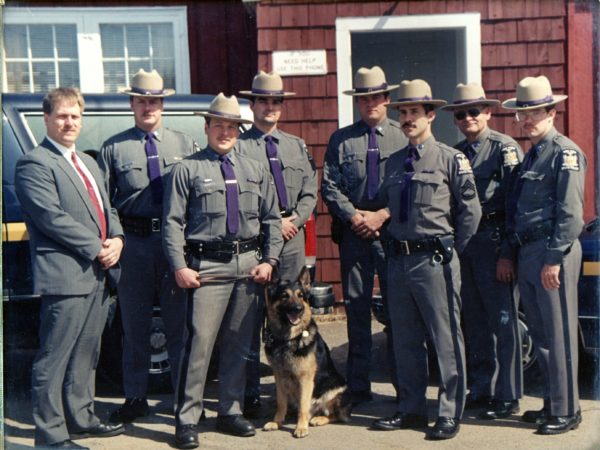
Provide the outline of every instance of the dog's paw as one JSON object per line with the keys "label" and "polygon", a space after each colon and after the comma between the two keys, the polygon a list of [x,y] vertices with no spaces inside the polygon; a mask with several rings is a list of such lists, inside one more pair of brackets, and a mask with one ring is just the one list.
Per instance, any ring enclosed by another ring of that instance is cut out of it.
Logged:
{"label": "dog's paw", "polygon": [[299,427],[295,429],[293,433],[293,436],[297,438],[302,438],[307,436],[308,434],[308,428],[306,427]]}
{"label": "dog's paw", "polygon": [[274,431],[279,429],[280,425],[279,423],[274,421],[270,421],[265,424],[263,428],[263,431]]}
{"label": "dog's paw", "polygon": [[330,421],[328,417],[326,416],[316,416],[312,418],[311,419],[309,423],[312,426],[322,426],[328,424]]}

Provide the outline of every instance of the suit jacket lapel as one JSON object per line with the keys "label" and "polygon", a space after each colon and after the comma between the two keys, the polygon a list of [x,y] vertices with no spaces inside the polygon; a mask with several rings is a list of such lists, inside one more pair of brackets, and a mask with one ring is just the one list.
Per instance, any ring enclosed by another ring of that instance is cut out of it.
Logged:
{"label": "suit jacket lapel", "polygon": [[[56,161],[59,168],[63,170],[70,180],[89,212],[94,222],[97,226],[100,232],[100,226],[99,219],[97,216],[96,210],[92,203],[87,189],[76,171],[66,160],[58,149],[48,140],[45,138],[41,145],[50,151],[51,155]],[[103,198],[103,202],[105,202],[104,197]]]}

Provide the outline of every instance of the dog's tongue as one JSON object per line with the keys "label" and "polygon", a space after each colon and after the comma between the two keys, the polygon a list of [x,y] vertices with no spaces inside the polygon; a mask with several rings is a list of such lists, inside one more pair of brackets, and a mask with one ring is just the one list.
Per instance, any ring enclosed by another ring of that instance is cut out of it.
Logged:
{"label": "dog's tongue", "polygon": [[296,325],[301,321],[300,316],[300,314],[289,313],[288,312],[287,317],[289,321],[292,325]]}

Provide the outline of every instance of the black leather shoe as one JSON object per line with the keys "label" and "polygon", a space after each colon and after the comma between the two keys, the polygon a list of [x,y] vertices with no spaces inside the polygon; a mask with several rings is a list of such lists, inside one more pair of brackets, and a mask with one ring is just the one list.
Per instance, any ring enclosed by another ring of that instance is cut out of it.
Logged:
{"label": "black leather shoe", "polygon": [[352,406],[356,406],[362,403],[368,402],[372,400],[373,399],[371,391],[366,390],[364,391],[352,391],[350,392],[350,396],[352,404]]}
{"label": "black leather shoe", "polygon": [[176,447],[180,449],[193,449],[199,446],[197,426],[198,425],[191,424],[187,425],[176,426],[175,441]]}
{"label": "black leather shoe", "polygon": [[130,423],[140,417],[146,417],[149,413],[149,407],[146,398],[127,398],[124,404],[110,414],[109,422],[114,423]]}
{"label": "black leather shoe", "polygon": [[262,411],[262,404],[260,396],[251,396],[245,397],[244,404],[243,415],[248,418],[260,418]]}
{"label": "black leather shoe", "polygon": [[76,450],[74,449],[83,450],[90,450],[89,447],[85,447],[75,443],[70,440],[66,440],[61,442],[39,447],[36,444],[36,448],[62,449],[71,449]]}
{"label": "black leather shoe", "polygon": [[547,420],[539,425],[537,431],[538,434],[547,435],[551,435],[565,433],[571,430],[577,429],[582,420],[580,412],[571,416],[549,416]]}
{"label": "black leather shoe", "polygon": [[456,436],[460,428],[460,423],[459,419],[448,417],[438,417],[432,429],[428,433],[427,438],[431,440],[437,440],[450,439]]}
{"label": "black leather shoe", "polygon": [[92,437],[95,438],[99,438],[110,437],[122,434],[125,430],[123,423],[116,424],[106,423],[99,423],[98,425],[92,428],[76,433],[70,433],[70,439],[73,440],[88,438]]}
{"label": "black leather shoe", "polygon": [[468,394],[465,401],[465,405],[464,410],[476,409],[485,408],[489,407],[491,401],[491,397],[487,396],[473,396],[470,394]]}
{"label": "black leather shoe", "polygon": [[428,424],[427,416],[423,415],[404,413],[397,412],[394,416],[382,418],[375,420],[372,425],[373,429],[384,430],[410,429],[421,428],[426,428]]}
{"label": "black leather shoe", "polygon": [[219,431],[241,437],[249,437],[255,435],[255,428],[253,424],[239,414],[236,415],[217,416],[216,429]]}
{"label": "black leather shoe", "polygon": [[508,417],[513,414],[519,412],[519,404],[518,400],[505,401],[499,400],[492,400],[488,408],[479,415],[479,418],[485,420],[491,420]]}
{"label": "black leather shoe", "polygon": [[529,423],[541,423],[547,420],[550,415],[550,411],[545,408],[540,409],[542,410],[529,410],[525,411],[521,418],[522,421]]}

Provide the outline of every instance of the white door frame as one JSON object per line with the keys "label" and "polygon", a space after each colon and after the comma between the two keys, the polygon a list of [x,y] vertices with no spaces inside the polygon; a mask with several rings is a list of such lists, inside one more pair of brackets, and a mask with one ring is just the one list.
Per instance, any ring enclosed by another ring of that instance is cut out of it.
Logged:
{"label": "white door frame", "polygon": [[[340,18],[336,19],[336,53],[338,96],[338,120],[339,128],[353,123],[353,112],[352,97],[341,93],[345,90],[351,90],[353,81],[351,46],[351,33],[359,31],[387,31],[394,30],[399,31],[433,29],[465,29],[466,47],[465,51],[466,59],[466,83],[473,82],[481,83],[481,46],[480,13],[462,13],[456,14],[410,15],[400,16],[358,17]],[[392,80],[396,83],[401,80]]]}

